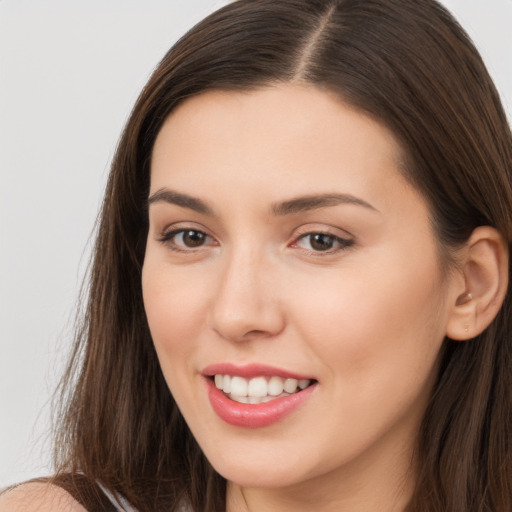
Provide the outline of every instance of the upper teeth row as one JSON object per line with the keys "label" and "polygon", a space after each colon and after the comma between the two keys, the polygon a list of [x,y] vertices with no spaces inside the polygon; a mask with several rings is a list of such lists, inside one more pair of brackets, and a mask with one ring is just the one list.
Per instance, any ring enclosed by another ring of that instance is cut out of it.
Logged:
{"label": "upper teeth row", "polygon": [[289,393],[293,393],[298,389],[304,389],[309,386],[311,380],[288,378],[284,379],[277,376],[273,376],[269,378],[263,377],[256,377],[249,380],[239,376],[235,376],[216,374],[214,378],[216,387],[228,394],[242,397],[246,396],[253,397],[278,396],[284,392]]}

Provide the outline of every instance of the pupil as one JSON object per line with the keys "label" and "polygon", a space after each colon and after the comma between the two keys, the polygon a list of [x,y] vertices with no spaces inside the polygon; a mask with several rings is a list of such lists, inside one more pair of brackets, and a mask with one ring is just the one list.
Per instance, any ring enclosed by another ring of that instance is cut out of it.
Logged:
{"label": "pupil", "polygon": [[312,248],[319,251],[323,251],[331,249],[333,246],[333,238],[331,235],[321,234],[312,235],[311,244]]}
{"label": "pupil", "polygon": [[183,241],[186,246],[191,247],[197,247],[203,244],[204,242],[204,234],[200,232],[191,230],[190,231],[186,231],[183,235]]}

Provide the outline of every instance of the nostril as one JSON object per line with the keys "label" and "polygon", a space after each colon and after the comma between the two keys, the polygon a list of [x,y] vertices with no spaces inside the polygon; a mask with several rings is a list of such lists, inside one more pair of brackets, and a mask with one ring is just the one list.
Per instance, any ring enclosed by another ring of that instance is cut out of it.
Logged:
{"label": "nostril", "polygon": [[265,331],[261,330],[251,330],[244,335],[244,337],[255,337],[266,336]]}

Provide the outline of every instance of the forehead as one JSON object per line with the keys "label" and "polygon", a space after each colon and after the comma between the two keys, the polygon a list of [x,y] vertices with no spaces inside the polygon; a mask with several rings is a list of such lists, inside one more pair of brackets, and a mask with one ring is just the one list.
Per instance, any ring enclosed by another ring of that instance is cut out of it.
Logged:
{"label": "forehead", "polygon": [[280,192],[285,186],[290,195],[330,191],[334,188],[345,193],[374,195],[387,186],[406,185],[399,171],[402,153],[398,142],[389,130],[366,115],[345,104],[335,95],[312,86],[280,85],[247,92],[210,91],[185,101],[168,117],[158,135],[153,149],[151,174],[151,188],[153,192],[162,186],[187,187],[194,181],[198,193],[210,193],[222,186],[234,186],[238,194],[253,193],[268,184],[267,191]]}
{"label": "forehead", "polygon": [[301,136],[314,142],[323,139],[329,143],[330,135],[341,134],[349,144],[353,145],[363,131],[366,135],[373,135],[383,143],[381,149],[386,145],[387,152],[397,156],[400,152],[399,145],[390,131],[382,125],[343,101],[334,93],[313,86],[281,84],[248,91],[227,91],[217,90],[205,92],[183,102],[170,114],[164,123],[155,144],[154,150],[158,150],[159,142],[163,135],[176,141],[181,138],[180,143],[203,136],[203,143],[215,137],[218,142],[232,143],[259,135],[265,135],[268,143],[275,139],[281,145],[295,142]]}

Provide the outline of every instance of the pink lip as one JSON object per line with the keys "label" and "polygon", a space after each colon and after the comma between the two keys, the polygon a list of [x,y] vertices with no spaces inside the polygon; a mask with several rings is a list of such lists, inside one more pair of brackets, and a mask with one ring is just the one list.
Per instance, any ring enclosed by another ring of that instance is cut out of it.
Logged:
{"label": "pink lip", "polygon": [[218,374],[225,375],[234,375],[246,378],[250,378],[262,376],[279,376],[285,378],[294,378],[298,380],[308,379],[311,380],[316,380],[312,377],[298,374],[275,367],[265,365],[257,364],[242,365],[240,366],[229,363],[222,363],[210,365],[203,369],[202,374],[208,377]]}
{"label": "pink lip", "polygon": [[310,398],[318,383],[314,382],[305,389],[285,397],[280,397],[265,403],[255,404],[245,404],[234,401],[228,398],[225,393],[217,388],[211,376],[218,374],[238,375],[247,378],[262,376],[279,376],[287,378],[308,379],[308,377],[292,373],[275,368],[255,364],[241,367],[230,364],[220,364],[209,366],[203,370],[207,387],[208,397],[215,413],[224,421],[233,426],[249,428],[260,428],[276,423],[290,414]]}

